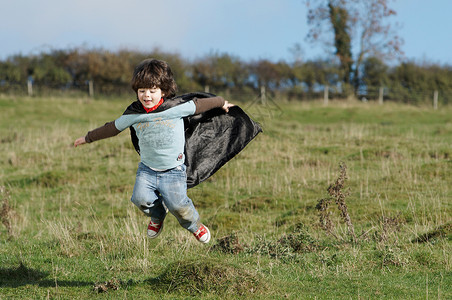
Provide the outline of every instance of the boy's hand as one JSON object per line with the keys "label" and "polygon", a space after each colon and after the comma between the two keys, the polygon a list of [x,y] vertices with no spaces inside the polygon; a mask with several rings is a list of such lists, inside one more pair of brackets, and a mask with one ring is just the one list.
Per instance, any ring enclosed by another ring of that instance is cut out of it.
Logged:
{"label": "boy's hand", "polygon": [[226,100],[225,99],[225,103],[222,108],[225,112],[229,112],[229,108],[235,106],[234,104],[230,103]]}
{"label": "boy's hand", "polygon": [[82,145],[86,143],[85,137],[84,136],[82,137],[77,138],[74,142],[74,147],[76,147],[80,145]]}

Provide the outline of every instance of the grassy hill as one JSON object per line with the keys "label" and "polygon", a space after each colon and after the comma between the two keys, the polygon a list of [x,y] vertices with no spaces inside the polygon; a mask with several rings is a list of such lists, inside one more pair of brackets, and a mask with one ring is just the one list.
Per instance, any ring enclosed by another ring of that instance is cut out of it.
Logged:
{"label": "grassy hill", "polygon": [[188,191],[203,221],[211,230],[213,237],[209,245],[201,245],[170,216],[166,219],[164,231],[156,241],[146,238],[147,219],[130,201],[139,156],[134,151],[127,131],[114,138],[75,148],[71,146],[74,139],[120,115],[129,102],[122,100],[103,100],[0,97],[0,217],[0,298],[47,298],[182,299],[217,299],[232,294],[237,297],[263,299],[336,299],[365,298],[446,299],[452,297],[452,188],[452,107],[442,107],[438,110],[387,103],[382,106],[372,103],[331,103],[327,108],[317,103],[280,103],[281,111],[274,106],[241,106],[264,127],[264,131],[241,153],[207,181]]}

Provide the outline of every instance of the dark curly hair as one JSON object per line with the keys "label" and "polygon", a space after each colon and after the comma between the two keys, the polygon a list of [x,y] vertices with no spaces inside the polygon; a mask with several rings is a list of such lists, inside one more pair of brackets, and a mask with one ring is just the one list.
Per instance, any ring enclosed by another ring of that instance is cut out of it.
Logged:
{"label": "dark curly hair", "polygon": [[134,70],[133,75],[131,82],[132,89],[137,93],[138,88],[151,88],[156,87],[161,89],[166,98],[171,98],[175,96],[177,89],[177,85],[174,79],[172,71],[170,67],[167,62],[161,60],[153,59],[146,59],[137,65]]}

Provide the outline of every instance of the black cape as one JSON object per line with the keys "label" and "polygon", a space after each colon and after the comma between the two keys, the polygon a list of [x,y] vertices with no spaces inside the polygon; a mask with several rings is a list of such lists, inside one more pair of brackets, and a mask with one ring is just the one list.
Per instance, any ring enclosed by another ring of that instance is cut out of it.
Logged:
{"label": "black cape", "polygon": [[[243,149],[258,133],[262,132],[261,126],[250,118],[239,106],[232,106],[226,114],[222,108],[216,108],[203,113],[184,118],[185,130],[185,163],[187,167],[187,187],[191,188],[207,179]],[[160,112],[191,100],[195,98],[202,98],[215,97],[215,94],[197,92],[182,95],[166,100],[155,110],[149,113]],[[146,112],[141,104],[138,100],[129,105],[123,114],[145,114]],[[138,138],[135,131],[131,125],[130,130],[132,142],[136,151],[140,153],[138,142]]]}

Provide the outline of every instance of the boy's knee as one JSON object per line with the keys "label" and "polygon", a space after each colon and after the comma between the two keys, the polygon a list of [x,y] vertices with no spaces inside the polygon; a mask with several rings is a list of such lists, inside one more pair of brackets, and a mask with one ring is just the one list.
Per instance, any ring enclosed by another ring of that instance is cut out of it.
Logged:
{"label": "boy's knee", "polygon": [[142,198],[143,197],[132,197],[131,200],[131,202],[137,206],[139,208],[144,211],[144,210],[148,210],[152,207],[154,206],[154,200]]}
{"label": "boy's knee", "polygon": [[173,211],[173,213],[176,217],[178,219],[189,220],[193,219],[194,213],[195,215],[195,210],[189,207],[185,207],[187,208],[176,209],[178,210]]}

